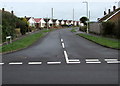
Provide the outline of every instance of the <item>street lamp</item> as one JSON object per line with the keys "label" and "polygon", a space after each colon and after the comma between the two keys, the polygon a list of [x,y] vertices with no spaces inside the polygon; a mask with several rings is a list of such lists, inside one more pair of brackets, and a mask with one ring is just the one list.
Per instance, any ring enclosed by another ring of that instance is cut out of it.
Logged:
{"label": "street lamp", "polygon": [[[86,13],[88,19],[88,2],[86,1],[82,2],[86,4]],[[88,26],[88,20],[87,23],[87,35],[89,33]]]}

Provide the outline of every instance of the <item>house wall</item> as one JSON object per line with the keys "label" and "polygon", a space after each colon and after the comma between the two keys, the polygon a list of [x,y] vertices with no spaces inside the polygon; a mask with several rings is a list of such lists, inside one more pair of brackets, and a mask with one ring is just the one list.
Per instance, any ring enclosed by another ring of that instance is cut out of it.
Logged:
{"label": "house wall", "polygon": [[95,23],[90,23],[89,31],[93,33],[100,34],[102,30],[102,24],[101,23],[93,22]]}
{"label": "house wall", "polygon": [[30,18],[28,22],[29,22],[29,26],[35,26],[35,22],[33,18]]}

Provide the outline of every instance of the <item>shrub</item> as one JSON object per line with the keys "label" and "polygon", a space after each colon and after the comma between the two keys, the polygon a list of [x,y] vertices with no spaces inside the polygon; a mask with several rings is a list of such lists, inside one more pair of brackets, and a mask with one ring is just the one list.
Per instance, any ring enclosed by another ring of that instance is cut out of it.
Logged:
{"label": "shrub", "polygon": [[106,21],[108,22],[103,22],[102,24],[103,28],[102,31],[102,35],[107,36],[108,35],[112,35],[110,36],[115,35],[114,32],[115,27],[115,23],[114,22]]}
{"label": "shrub", "polygon": [[86,25],[84,26],[80,26],[79,30],[82,30],[80,31],[86,32],[87,30],[87,26]]}

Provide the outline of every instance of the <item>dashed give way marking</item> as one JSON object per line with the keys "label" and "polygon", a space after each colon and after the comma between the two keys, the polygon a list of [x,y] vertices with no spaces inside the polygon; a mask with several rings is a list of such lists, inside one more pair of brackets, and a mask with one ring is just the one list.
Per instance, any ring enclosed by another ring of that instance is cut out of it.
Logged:
{"label": "dashed give way marking", "polygon": [[24,63],[21,62],[12,62],[8,64],[15,65],[20,65]]}
{"label": "dashed give way marking", "polygon": [[47,64],[61,64],[61,62],[47,62]]}
{"label": "dashed give way marking", "polygon": [[32,65],[37,64],[35,65],[39,64],[42,64],[42,62],[29,62],[28,64]]}

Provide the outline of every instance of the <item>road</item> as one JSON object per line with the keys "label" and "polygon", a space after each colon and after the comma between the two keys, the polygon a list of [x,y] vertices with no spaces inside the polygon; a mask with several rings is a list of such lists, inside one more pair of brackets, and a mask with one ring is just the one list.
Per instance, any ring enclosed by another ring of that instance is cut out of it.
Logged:
{"label": "road", "polygon": [[[47,34],[44,38],[41,39],[31,46],[27,48],[13,53],[5,54],[4,54],[2,59],[5,64],[2,65],[3,79],[3,84],[118,84],[118,63],[114,63],[118,57],[118,51],[113,49],[106,48],[91,42],[83,38],[76,35],[69,30],[71,30],[69,27],[68,29],[64,29],[56,30]],[[111,59],[114,60],[113,63],[108,63],[112,61],[108,61]]]}

